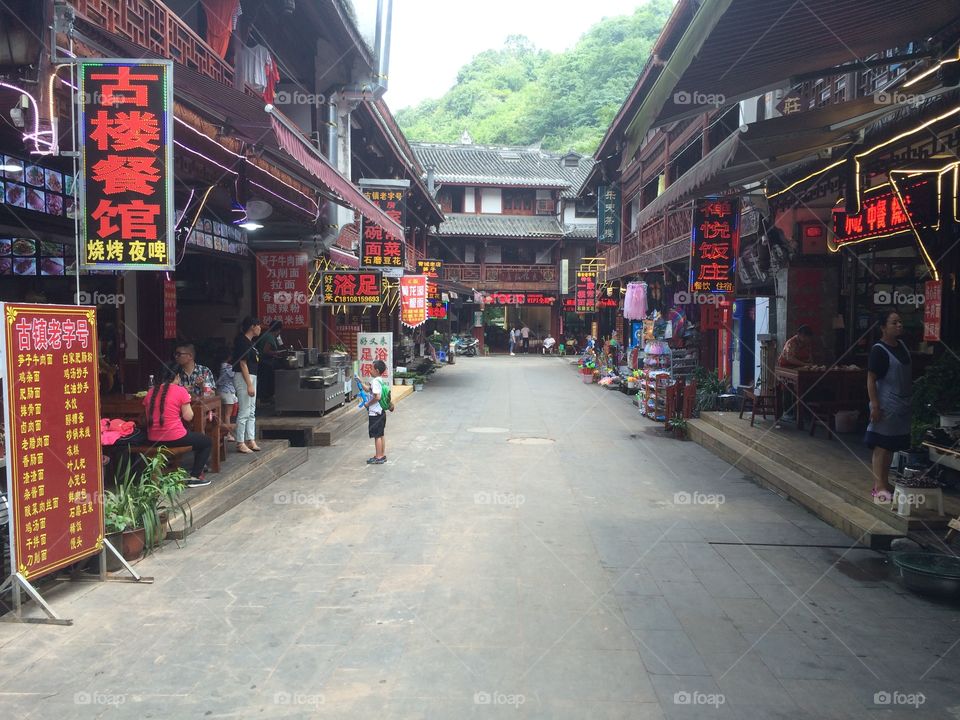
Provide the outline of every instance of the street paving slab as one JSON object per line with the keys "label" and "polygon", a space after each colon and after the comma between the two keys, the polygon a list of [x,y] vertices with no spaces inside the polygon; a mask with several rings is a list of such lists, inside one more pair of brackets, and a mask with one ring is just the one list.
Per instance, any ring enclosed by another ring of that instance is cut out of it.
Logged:
{"label": "street paving slab", "polygon": [[369,467],[372,444],[361,427],[330,447],[310,449],[310,460],[188,538],[184,546],[168,545],[137,565],[155,584],[62,583],[46,596],[60,614],[75,620],[71,627],[0,623],[0,706],[3,718],[374,718],[769,719],[811,720],[960,718],[960,611],[912,594],[897,584],[881,554],[865,549],[789,501],[761,487],[701,446],[669,438],[621,393],[582,384],[567,358],[518,356],[456,359],[387,418],[387,464]]}

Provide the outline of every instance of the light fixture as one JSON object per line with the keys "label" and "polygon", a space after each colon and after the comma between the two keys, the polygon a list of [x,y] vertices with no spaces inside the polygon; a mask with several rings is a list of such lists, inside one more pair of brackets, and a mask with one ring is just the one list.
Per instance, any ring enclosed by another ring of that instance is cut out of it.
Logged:
{"label": "light fixture", "polygon": [[0,165],[0,171],[10,173],[21,173],[25,170],[22,165],[5,163]]}
{"label": "light fixture", "polygon": [[253,231],[264,228],[262,224],[252,221],[248,220],[238,224],[238,227],[242,228],[248,231]]}

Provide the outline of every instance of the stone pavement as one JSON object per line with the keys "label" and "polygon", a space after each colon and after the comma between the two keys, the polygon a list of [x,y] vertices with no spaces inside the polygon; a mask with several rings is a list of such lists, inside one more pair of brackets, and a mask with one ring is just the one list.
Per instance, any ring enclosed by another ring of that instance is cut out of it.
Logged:
{"label": "stone pavement", "polygon": [[848,539],[798,507],[755,485],[698,445],[667,439],[620,394],[582,383],[564,359],[519,357],[459,358],[388,418],[386,466],[366,466],[373,446],[362,429],[332,447],[311,449],[311,460],[191,537],[184,548],[169,547],[138,565],[156,584],[65,584],[47,598],[74,627],[0,625],[0,706],[4,718],[463,718],[467,717],[787,719],[960,718],[960,612],[911,595],[890,579],[880,554],[850,546]]}

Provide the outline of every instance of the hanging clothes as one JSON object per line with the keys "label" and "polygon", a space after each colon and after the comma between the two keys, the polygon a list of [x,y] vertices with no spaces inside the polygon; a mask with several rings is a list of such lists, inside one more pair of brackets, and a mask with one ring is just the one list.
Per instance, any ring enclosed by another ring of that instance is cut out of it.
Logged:
{"label": "hanging clothes", "polygon": [[263,94],[268,89],[270,69],[273,65],[273,61],[267,48],[260,45],[249,47],[241,44],[237,49],[235,65],[235,88],[242,90],[247,86],[259,94]]}
{"label": "hanging clothes", "polygon": [[200,0],[206,17],[206,41],[221,59],[225,58],[229,45],[231,35],[240,12],[240,0]]}
{"label": "hanging clothes", "polygon": [[632,320],[641,320],[645,318],[647,314],[647,284],[644,282],[630,282],[627,286],[626,294],[624,300],[624,308],[623,315],[625,319]]}
{"label": "hanging clothes", "polygon": [[274,101],[276,85],[280,80],[279,68],[276,62],[272,57],[268,55],[266,69],[265,67],[267,81],[263,94],[264,101],[271,105]]}

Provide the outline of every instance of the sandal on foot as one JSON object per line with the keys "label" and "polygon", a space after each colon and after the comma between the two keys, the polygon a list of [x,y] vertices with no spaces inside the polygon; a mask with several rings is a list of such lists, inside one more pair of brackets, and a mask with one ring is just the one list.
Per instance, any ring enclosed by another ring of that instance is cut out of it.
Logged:
{"label": "sandal on foot", "polygon": [[244,444],[238,444],[237,447],[237,452],[242,453],[251,453],[254,451]]}
{"label": "sandal on foot", "polygon": [[887,503],[892,501],[892,494],[887,490],[879,490],[875,488],[871,492],[871,496],[875,498],[876,502]]}

